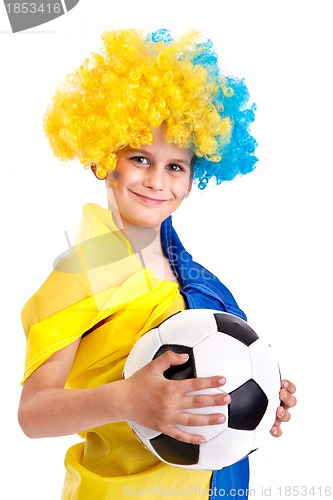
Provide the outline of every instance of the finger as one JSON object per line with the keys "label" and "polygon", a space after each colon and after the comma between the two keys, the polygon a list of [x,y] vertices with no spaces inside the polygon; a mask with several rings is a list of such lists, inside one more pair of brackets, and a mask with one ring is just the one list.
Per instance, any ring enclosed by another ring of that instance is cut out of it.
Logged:
{"label": "finger", "polygon": [[208,414],[202,414],[186,412],[178,413],[177,419],[177,423],[188,427],[203,426],[218,425],[222,424],[226,422],[226,416],[222,413],[217,413],[206,415]]}
{"label": "finger", "polygon": [[296,405],[297,401],[296,397],[285,388],[282,388],[280,391],[280,399],[283,404],[284,407],[289,408],[293,407]]}
{"label": "finger", "polygon": [[273,437],[280,437],[282,435],[282,431],[280,427],[278,426],[280,425],[274,425],[271,430],[270,432]]}
{"label": "finger", "polygon": [[285,379],[281,381],[281,388],[282,388],[286,389],[289,393],[294,394],[296,391],[296,387],[293,383],[286,379]]}
{"label": "finger", "polygon": [[197,434],[192,434],[183,430],[176,426],[169,426],[169,427],[163,430],[163,433],[177,440],[185,443],[196,444],[203,444],[207,441],[206,440],[205,436]]}
{"label": "finger", "polygon": [[225,393],[221,393],[217,394],[189,394],[181,400],[181,409],[198,409],[210,407],[221,406],[225,406],[231,402],[231,398],[229,394]]}
{"label": "finger", "polygon": [[284,406],[280,406],[277,410],[276,415],[277,419],[281,422],[287,422],[291,419],[291,415],[288,410]]}
{"label": "finger", "polygon": [[203,377],[187,379],[182,381],[178,381],[179,385],[179,389],[185,394],[187,393],[191,393],[199,391],[206,389],[214,388],[218,388],[222,386],[226,383],[226,378],[219,376],[215,376],[211,377]]}

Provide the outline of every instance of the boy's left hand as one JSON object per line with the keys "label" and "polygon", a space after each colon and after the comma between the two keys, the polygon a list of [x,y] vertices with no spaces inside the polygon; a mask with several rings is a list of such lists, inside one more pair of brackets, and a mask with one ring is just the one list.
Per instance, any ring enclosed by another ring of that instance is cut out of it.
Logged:
{"label": "boy's left hand", "polygon": [[282,435],[282,431],[280,427],[282,422],[288,422],[291,417],[289,409],[295,406],[297,402],[296,398],[293,394],[296,392],[296,388],[294,384],[288,380],[281,380],[281,389],[279,394],[281,402],[281,404],[278,408],[276,414],[276,419],[272,428],[270,432],[275,437],[279,437]]}

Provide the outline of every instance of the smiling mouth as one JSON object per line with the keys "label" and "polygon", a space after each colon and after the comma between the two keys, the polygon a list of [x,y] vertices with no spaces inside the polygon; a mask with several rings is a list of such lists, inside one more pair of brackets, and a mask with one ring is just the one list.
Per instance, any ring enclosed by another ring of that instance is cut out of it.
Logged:
{"label": "smiling mouth", "polygon": [[136,196],[139,200],[148,205],[160,205],[166,201],[168,200],[163,199],[157,199],[148,197],[144,195],[142,195],[133,191],[129,191]]}

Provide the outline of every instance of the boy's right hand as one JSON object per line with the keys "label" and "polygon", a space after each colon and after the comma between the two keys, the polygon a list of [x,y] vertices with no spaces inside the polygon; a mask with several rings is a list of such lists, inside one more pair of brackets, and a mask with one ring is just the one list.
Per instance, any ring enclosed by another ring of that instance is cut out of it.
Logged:
{"label": "boy's right hand", "polygon": [[167,351],[128,378],[122,381],[122,390],[121,397],[122,412],[128,421],[132,421],[170,436],[181,441],[194,444],[200,444],[206,442],[203,435],[183,431],[177,425],[194,426],[192,427],[221,424],[225,421],[224,413],[215,413],[205,414],[193,413],[185,410],[197,408],[223,406],[230,402],[230,396],[222,391],[218,394],[191,394],[205,389],[220,388],[226,383],[224,377],[218,375],[210,377],[179,380],[169,380],[164,377],[164,372],[171,366],[181,365],[188,360],[188,354],[178,354],[171,351]]}

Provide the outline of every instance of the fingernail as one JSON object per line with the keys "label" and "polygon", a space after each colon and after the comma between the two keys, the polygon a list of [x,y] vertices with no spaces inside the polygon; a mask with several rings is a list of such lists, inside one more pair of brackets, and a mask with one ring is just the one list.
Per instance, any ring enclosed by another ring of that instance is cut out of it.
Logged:
{"label": "fingernail", "polygon": [[222,386],[223,385],[226,383],[226,379],[223,377],[222,376],[219,380],[219,382]]}
{"label": "fingernail", "polygon": [[224,398],[224,402],[228,404],[231,402],[231,398],[230,395],[226,395]]}
{"label": "fingernail", "polygon": [[188,359],[189,355],[186,353],[182,354],[180,354],[180,357],[183,359]]}
{"label": "fingernail", "polygon": [[288,383],[286,380],[283,385],[284,388],[287,388],[288,387]]}
{"label": "fingernail", "polygon": [[219,424],[220,423],[224,423],[226,419],[224,415],[220,415],[222,416],[219,416],[217,420]]}
{"label": "fingernail", "polygon": [[206,443],[206,439],[205,438],[201,438],[200,440],[199,438],[199,443],[197,444],[205,444]]}

